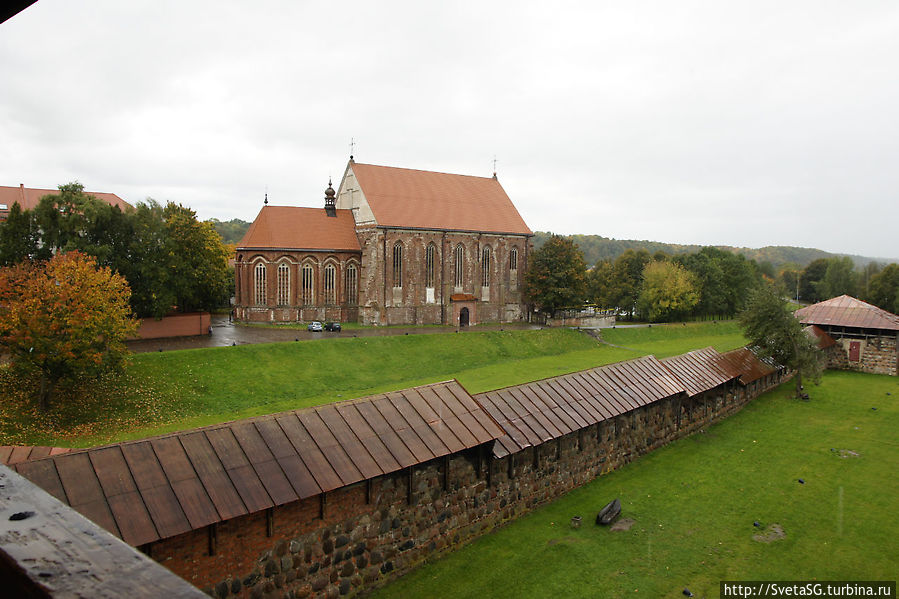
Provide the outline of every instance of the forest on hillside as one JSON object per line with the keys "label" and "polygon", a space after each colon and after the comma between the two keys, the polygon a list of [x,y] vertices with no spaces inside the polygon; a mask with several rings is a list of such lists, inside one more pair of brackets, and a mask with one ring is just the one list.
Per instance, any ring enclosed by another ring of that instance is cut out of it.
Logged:
{"label": "forest on hillside", "polygon": [[[669,255],[688,254],[695,253],[702,249],[702,245],[691,245],[675,244],[644,240],[624,240],[612,239],[597,235],[576,234],[565,236],[577,244],[581,251],[587,264],[591,266],[602,260],[613,260],[628,250],[646,250],[651,254],[662,252]],[[761,248],[745,248],[729,246],[714,246],[719,249],[741,255],[760,264],[768,262],[776,269],[788,264],[804,267],[816,260],[843,256],[843,254],[835,254],[818,249],[787,246],[768,246]],[[896,259],[874,258],[855,255],[849,255],[856,267],[865,267],[869,262],[888,263]],[[553,234],[549,232],[537,231],[533,239],[534,247],[539,249]]]}

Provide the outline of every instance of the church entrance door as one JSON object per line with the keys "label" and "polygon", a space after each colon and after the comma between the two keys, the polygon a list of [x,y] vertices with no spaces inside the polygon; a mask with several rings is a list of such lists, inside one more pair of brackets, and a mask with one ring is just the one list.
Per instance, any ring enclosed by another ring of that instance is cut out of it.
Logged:
{"label": "church entrance door", "polygon": [[467,327],[469,324],[469,310],[467,307],[461,309],[460,312],[459,323],[460,327]]}

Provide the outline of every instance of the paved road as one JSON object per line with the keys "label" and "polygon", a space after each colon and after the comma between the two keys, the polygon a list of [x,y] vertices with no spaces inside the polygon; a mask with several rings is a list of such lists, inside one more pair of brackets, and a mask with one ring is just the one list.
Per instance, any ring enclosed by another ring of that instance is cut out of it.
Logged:
{"label": "paved road", "polygon": [[[236,345],[348,337],[386,336],[394,335],[453,333],[457,331],[452,327],[375,327],[345,330],[338,333],[325,332],[313,333],[305,330],[241,325],[230,323],[227,316],[216,315],[212,317],[211,335],[135,341],[127,343],[129,348],[136,353],[227,346]],[[467,330],[475,331],[509,329],[538,329],[542,327],[526,324],[480,325]]]}

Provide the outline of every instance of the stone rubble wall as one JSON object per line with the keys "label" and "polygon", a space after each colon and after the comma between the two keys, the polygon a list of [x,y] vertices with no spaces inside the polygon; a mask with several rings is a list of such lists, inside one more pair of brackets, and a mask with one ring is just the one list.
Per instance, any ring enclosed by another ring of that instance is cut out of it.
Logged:
{"label": "stone rubble wall", "polygon": [[745,387],[731,382],[690,398],[679,394],[502,459],[493,458],[488,444],[338,490],[173,537],[145,548],[153,558],[212,596],[246,598],[332,598],[362,594],[397,578],[425,561],[455,549],[481,535],[656,448],[693,433],[741,409],[748,402],[785,379],[776,373]]}
{"label": "stone rubble wall", "polygon": [[[897,336],[885,336],[869,337],[863,339],[846,337],[837,339],[837,344],[825,350],[826,361],[826,367],[843,370],[852,370],[875,374],[882,374],[895,376],[899,375],[899,350],[897,350]],[[860,342],[859,362],[850,361],[849,356],[851,342]]]}

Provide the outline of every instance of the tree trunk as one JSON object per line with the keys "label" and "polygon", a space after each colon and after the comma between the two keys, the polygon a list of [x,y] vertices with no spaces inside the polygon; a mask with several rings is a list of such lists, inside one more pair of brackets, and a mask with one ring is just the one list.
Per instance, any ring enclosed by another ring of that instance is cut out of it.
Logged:
{"label": "tree trunk", "polygon": [[801,400],[802,396],[802,380],[801,369],[797,369],[796,380],[796,398]]}
{"label": "tree trunk", "polygon": [[41,382],[39,400],[39,407],[42,412],[46,412],[49,411],[51,398],[52,398],[52,393],[56,382],[49,379],[46,373],[41,373]]}

